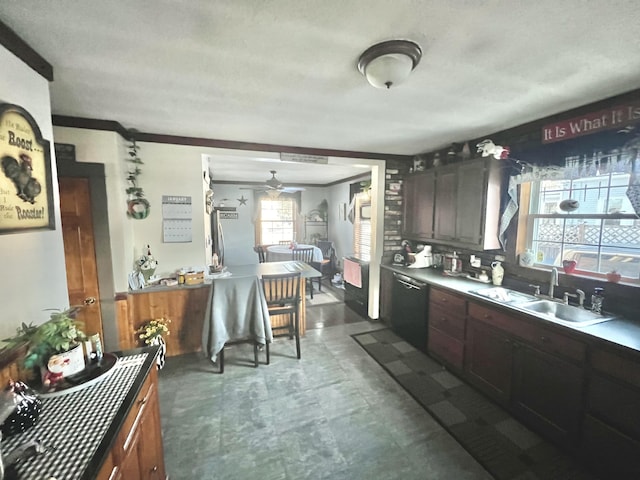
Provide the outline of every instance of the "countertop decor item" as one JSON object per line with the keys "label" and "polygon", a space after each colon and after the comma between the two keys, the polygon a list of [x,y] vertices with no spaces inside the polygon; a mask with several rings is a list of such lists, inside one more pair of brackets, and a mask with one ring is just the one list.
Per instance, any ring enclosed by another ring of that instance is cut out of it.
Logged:
{"label": "countertop decor item", "polygon": [[[39,367],[43,385],[50,386],[60,381],[66,376],[76,373],[84,368],[84,357],[81,344],[86,338],[82,323],[74,318],[81,306],[75,306],[64,310],[53,310],[48,321],[40,325],[27,324],[23,323],[15,336],[5,340],[11,347],[28,343],[27,352],[23,360],[24,367],[29,371]],[[55,364],[54,372],[48,367]]]}
{"label": "countertop decor item", "polygon": [[172,323],[170,319],[163,317],[162,318],[149,320],[136,330],[137,337],[147,345],[160,345],[160,351],[156,360],[157,368],[161,369],[164,367],[166,355],[166,343],[162,335],[170,335],[170,331],[167,324]]}
{"label": "countertop decor item", "polygon": [[520,254],[519,259],[519,264],[522,266],[526,266],[528,267],[533,265],[535,260],[535,256],[532,250],[531,249],[527,249],[522,253]]}
{"label": "countertop decor item", "polygon": [[136,262],[137,269],[141,272],[144,277],[145,283],[148,284],[151,277],[154,274],[158,264],[158,261],[155,259],[150,250],[150,245],[146,246],[147,253],[140,256]]}
{"label": "countertop decor item", "polygon": [[563,260],[562,264],[564,270],[566,274],[570,274],[574,272],[576,268],[577,264],[577,262],[573,260]]}
{"label": "countertop decor item", "polygon": [[14,405],[13,411],[4,420],[0,426],[0,430],[3,439],[25,431],[34,425],[37,421],[40,415],[42,408],[42,400],[25,383],[10,381],[2,395],[8,397],[10,403]]}
{"label": "countertop decor item", "polygon": [[499,261],[495,261],[491,263],[492,271],[492,283],[497,286],[501,285],[504,277],[504,269]]}
{"label": "countertop decor item", "polygon": [[614,270],[612,270],[606,274],[607,281],[611,282],[612,283],[618,283],[621,279],[621,274]]}

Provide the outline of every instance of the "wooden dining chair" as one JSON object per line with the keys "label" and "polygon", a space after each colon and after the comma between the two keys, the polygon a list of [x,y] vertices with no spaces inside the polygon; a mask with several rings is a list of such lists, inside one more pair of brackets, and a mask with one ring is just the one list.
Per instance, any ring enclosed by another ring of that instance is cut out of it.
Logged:
{"label": "wooden dining chair", "polygon": [[[299,271],[294,273],[267,275],[262,275],[261,280],[270,316],[279,315],[286,315],[288,319],[287,323],[283,325],[271,327],[274,337],[288,335],[290,339],[295,338],[297,359],[301,359],[299,326],[300,322],[300,305],[301,301],[300,290],[301,275]],[[270,364],[270,349],[267,342],[266,349],[267,364]],[[277,332],[284,330],[281,334]]]}
{"label": "wooden dining chair", "polygon": [[[304,262],[313,267],[313,258],[314,250],[313,246],[308,248],[296,248],[292,249],[292,260],[296,261],[300,261]],[[309,279],[310,293],[310,298],[313,299],[313,285],[311,279]]]}
{"label": "wooden dining chair", "polygon": [[321,262],[313,262],[312,266],[321,272],[321,276],[318,280],[318,287],[321,292],[322,279],[326,278],[331,279],[335,271],[335,261],[336,259],[335,248],[332,241],[318,241],[317,246],[322,251],[323,259]]}
{"label": "wooden dining chair", "polygon": [[253,248],[254,252],[256,252],[258,256],[259,260],[259,263],[265,263],[266,261],[266,247],[263,245],[255,245]]}

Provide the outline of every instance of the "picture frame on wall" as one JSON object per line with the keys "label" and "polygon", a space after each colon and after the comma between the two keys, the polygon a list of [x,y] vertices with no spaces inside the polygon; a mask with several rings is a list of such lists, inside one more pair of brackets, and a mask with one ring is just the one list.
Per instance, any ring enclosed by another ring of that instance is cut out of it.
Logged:
{"label": "picture frame on wall", "polygon": [[42,137],[41,130],[33,117],[22,106],[0,103],[0,234],[16,233],[37,230],[55,230],[50,143]]}

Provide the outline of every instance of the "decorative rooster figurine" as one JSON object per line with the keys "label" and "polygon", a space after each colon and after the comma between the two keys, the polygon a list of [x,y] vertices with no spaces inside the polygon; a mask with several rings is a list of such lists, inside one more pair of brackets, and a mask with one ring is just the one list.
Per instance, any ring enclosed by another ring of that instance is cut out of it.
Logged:
{"label": "decorative rooster figurine", "polygon": [[509,156],[509,147],[504,147],[499,145],[495,145],[491,139],[486,139],[476,145],[478,153],[482,153],[482,157],[486,157],[492,155],[496,159],[507,159]]}

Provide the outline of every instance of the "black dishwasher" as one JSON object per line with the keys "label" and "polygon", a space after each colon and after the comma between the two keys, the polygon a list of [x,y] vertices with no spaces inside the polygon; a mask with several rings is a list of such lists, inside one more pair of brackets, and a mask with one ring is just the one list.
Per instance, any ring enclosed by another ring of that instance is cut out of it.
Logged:
{"label": "black dishwasher", "polygon": [[402,274],[394,272],[392,299],[391,326],[396,333],[408,342],[417,348],[423,351],[427,350],[428,305],[428,285]]}

